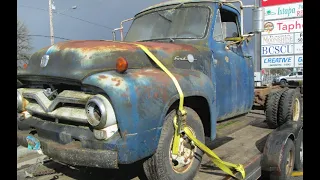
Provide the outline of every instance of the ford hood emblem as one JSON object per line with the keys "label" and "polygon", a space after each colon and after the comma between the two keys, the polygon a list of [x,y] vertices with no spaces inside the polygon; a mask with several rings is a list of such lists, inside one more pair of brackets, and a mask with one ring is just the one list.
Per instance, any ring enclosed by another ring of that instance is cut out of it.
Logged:
{"label": "ford hood emblem", "polygon": [[49,59],[49,55],[45,55],[41,58],[40,67],[46,67],[48,63]]}

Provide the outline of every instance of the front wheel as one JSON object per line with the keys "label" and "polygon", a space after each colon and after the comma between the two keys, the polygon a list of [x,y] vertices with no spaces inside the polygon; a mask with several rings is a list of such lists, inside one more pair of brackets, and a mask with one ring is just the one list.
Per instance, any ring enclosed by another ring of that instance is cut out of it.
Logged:
{"label": "front wheel", "polygon": [[285,86],[287,85],[287,81],[284,79],[283,79],[280,81],[280,85]]}
{"label": "front wheel", "polygon": [[[166,117],[164,122],[157,149],[154,155],[144,162],[143,166],[145,174],[149,180],[190,180],[194,178],[200,166],[203,154],[203,152],[197,147],[187,138],[180,138],[179,148],[179,152],[178,156],[172,155],[172,149],[174,132],[173,119],[176,114],[176,110],[172,110]],[[187,125],[191,130],[194,136],[203,143],[205,142],[204,129],[200,117],[192,108],[184,107],[187,112]]]}

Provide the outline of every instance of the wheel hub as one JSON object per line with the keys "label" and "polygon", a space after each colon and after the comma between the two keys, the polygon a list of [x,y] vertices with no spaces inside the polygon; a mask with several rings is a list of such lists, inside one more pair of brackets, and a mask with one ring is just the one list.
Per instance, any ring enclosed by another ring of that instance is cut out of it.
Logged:
{"label": "wheel hub", "polygon": [[293,121],[298,121],[299,120],[300,112],[300,102],[298,98],[296,98],[294,104],[293,117]]}
{"label": "wheel hub", "polygon": [[[178,155],[173,155],[172,153],[173,139],[172,139],[170,151],[170,160],[173,170],[179,173],[182,173],[188,170],[192,163],[194,158],[195,150],[196,152],[196,147],[192,141],[185,135],[182,135],[179,140],[179,148]],[[190,129],[193,135],[195,134],[191,128]]]}
{"label": "wheel hub", "polygon": [[289,154],[286,161],[286,172],[287,176],[290,176],[292,171],[293,163],[293,154],[292,149],[289,153]]}

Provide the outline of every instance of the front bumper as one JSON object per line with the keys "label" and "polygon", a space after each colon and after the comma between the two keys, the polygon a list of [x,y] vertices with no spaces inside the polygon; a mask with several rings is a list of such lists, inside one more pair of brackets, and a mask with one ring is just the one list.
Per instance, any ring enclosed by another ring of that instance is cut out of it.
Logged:
{"label": "front bumper", "polygon": [[26,137],[36,131],[38,133],[34,135],[40,142],[40,146],[43,153],[53,159],[67,164],[80,166],[95,167],[113,169],[118,169],[118,153],[112,144],[112,142],[116,141],[113,136],[109,142],[95,140],[89,132],[87,132],[91,130],[79,127],[66,126],[50,122],[43,121],[31,118],[22,121],[18,121],[18,125],[19,129],[23,129],[17,131],[17,140],[18,144],[26,147],[28,146],[27,142]]}
{"label": "front bumper", "polygon": [[280,84],[280,80],[276,79],[273,79],[272,84],[276,84],[274,85],[279,84]]}

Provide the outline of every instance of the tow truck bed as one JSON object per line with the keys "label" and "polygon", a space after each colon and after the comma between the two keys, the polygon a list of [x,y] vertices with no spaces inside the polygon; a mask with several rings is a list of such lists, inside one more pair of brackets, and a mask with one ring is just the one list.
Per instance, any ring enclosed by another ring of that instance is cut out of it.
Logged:
{"label": "tow truck bed", "polygon": [[[214,144],[216,143],[220,144],[219,140],[220,141],[228,141],[218,147],[214,148],[213,150],[221,159],[225,161],[234,163],[241,164],[245,167],[246,173],[246,179],[257,179],[261,174],[261,170],[260,163],[262,155],[262,151],[264,147],[267,137],[273,130],[268,128],[266,123],[262,121],[264,121],[265,117],[263,114],[259,115],[255,114],[256,118],[251,121],[250,124],[232,133],[222,137],[218,137],[216,141],[212,143]],[[226,173],[215,167],[209,157],[206,154],[203,158],[200,169],[194,180],[211,179],[231,179],[231,177],[227,176]],[[250,121],[249,119],[251,114],[242,117],[237,120],[238,122],[243,121]]]}

